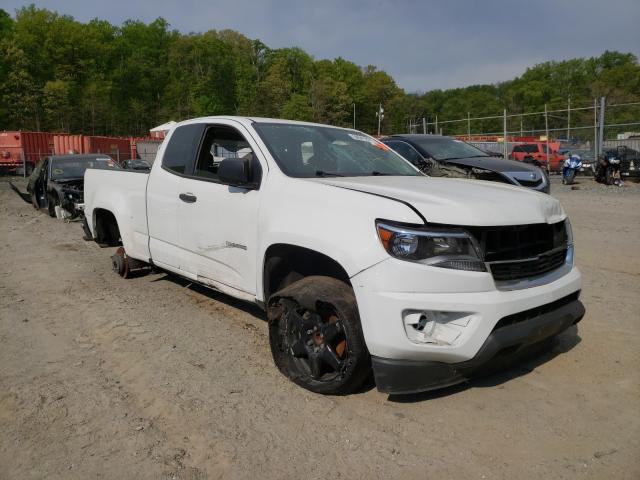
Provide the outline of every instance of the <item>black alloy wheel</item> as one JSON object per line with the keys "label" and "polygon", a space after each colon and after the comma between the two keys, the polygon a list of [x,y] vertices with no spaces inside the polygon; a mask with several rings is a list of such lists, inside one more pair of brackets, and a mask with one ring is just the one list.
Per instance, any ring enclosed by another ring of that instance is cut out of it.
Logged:
{"label": "black alloy wheel", "polygon": [[370,358],[364,342],[354,294],[349,286],[338,280],[329,277],[311,276],[295,282],[271,297],[268,308],[270,343],[274,360],[280,371],[297,384],[316,393],[331,394],[347,394],[361,386],[370,374]]}

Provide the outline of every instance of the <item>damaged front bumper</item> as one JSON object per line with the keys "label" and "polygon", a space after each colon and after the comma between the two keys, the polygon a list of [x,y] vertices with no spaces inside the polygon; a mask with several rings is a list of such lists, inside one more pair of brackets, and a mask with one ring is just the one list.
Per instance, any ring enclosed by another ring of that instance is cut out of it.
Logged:
{"label": "damaged front bumper", "polygon": [[392,394],[406,394],[426,391],[453,385],[464,381],[476,376],[510,366],[529,353],[539,343],[562,332],[582,319],[585,312],[584,306],[578,299],[579,291],[564,298],[549,304],[503,318],[498,323],[475,356],[471,359],[463,362],[449,363],[430,361],[396,360],[372,356],[372,362],[376,384],[379,391]]}
{"label": "damaged front bumper", "polygon": [[582,317],[584,310],[578,299],[582,277],[577,267],[569,265],[510,290],[501,288],[489,272],[474,272],[441,268],[393,259],[388,259],[353,276],[351,280],[357,300],[364,338],[372,358],[375,378],[379,389],[389,393],[406,393],[428,390],[458,383],[479,372],[481,368],[496,359],[513,360],[534,344],[563,331]]}

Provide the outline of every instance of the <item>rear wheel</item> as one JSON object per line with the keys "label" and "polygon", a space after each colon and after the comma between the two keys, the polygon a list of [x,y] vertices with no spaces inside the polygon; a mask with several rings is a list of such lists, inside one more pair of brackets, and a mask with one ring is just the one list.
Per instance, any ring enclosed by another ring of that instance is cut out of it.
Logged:
{"label": "rear wheel", "polygon": [[279,291],[270,298],[268,308],[270,346],[275,363],[281,372],[295,383],[313,392],[324,394],[347,394],[360,387],[369,376],[371,371],[370,357],[365,345],[359,318],[355,296],[351,288],[341,281],[329,277],[311,276],[302,279]]}
{"label": "rear wheel", "polygon": [[129,278],[130,274],[130,269],[129,260],[123,247],[119,247],[114,255],[111,256],[112,266],[112,270],[119,275],[124,278]]}

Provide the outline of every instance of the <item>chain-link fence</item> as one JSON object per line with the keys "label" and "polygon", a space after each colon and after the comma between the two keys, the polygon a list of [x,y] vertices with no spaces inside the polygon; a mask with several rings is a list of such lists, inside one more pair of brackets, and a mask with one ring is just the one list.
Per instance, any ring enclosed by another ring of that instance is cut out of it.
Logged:
{"label": "chain-link fence", "polygon": [[105,149],[97,148],[89,152],[80,152],[73,149],[65,149],[63,153],[52,147],[47,149],[46,147],[30,150],[18,146],[6,147],[0,146],[0,174],[16,175],[23,176],[29,176],[32,171],[40,160],[44,157],[67,154],[103,154],[110,157],[117,162],[120,166],[125,167],[125,163],[130,160],[143,160],[151,165],[155,159],[158,150],[162,142],[162,139],[142,139],[131,143],[130,147],[126,148],[120,148],[117,146],[111,147]]}
{"label": "chain-link fence", "polygon": [[590,151],[595,157],[607,149],[623,145],[633,150],[640,151],[640,101],[616,102],[607,103],[603,96],[589,104],[572,102],[569,97],[566,107],[550,109],[546,104],[543,111],[514,113],[505,109],[501,114],[486,116],[474,116],[468,111],[466,116],[455,119],[439,119],[436,115],[408,119],[408,133],[425,133],[451,135],[475,144],[481,149],[508,157],[512,154],[514,147],[531,142],[544,143],[545,153],[563,149],[577,149]]}

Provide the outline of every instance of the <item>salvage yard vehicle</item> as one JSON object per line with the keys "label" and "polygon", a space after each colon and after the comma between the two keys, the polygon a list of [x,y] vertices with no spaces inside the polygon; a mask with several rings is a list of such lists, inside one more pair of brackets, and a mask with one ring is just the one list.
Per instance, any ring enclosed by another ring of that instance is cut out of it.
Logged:
{"label": "salvage yard vehicle", "polygon": [[616,149],[606,151],[603,155],[599,155],[594,177],[597,182],[610,185],[622,186],[621,169],[621,160]]}
{"label": "salvage yard vehicle", "polygon": [[532,164],[547,169],[547,163],[549,172],[561,173],[562,167],[565,157],[558,152],[559,144],[556,142],[549,142],[550,156],[547,150],[547,142],[536,142],[534,143],[528,143],[514,146],[509,157],[514,160]]}
{"label": "salvage yard vehicle", "polygon": [[567,151],[563,155],[568,158],[573,155],[578,155],[582,161],[582,165],[580,169],[576,172],[576,176],[581,175],[593,176],[597,165],[594,152],[592,149],[586,149],[583,148],[579,149],[564,149]]}
{"label": "salvage yard vehicle", "polygon": [[581,171],[583,166],[581,157],[576,154],[571,154],[564,162],[563,166],[562,175],[562,183],[568,185],[573,184],[577,172]]}
{"label": "salvage yard vehicle", "polygon": [[131,159],[123,162],[123,168],[129,170],[148,171],[151,169],[151,165],[147,161],[138,159]]}
{"label": "salvage yard vehicle", "polygon": [[550,183],[545,173],[537,166],[496,157],[475,147],[461,140],[446,136],[419,134],[407,134],[403,135],[394,135],[380,140],[428,175],[462,178],[469,178],[506,183],[525,187],[546,193],[550,192]]}
{"label": "salvage yard vehicle", "polygon": [[616,158],[620,160],[619,172],[621,177],[628,178],[640,178],[640,152],[625,145],[621,145],[616,148],[608,149],[604,152],[604,156],[608,158]]}
{"label": "salvage yard vehicle", "polygon": [[316,393],[345,394],[360,388],[373,371],[377,388],[384,393],[413,393],[459,383],[493,365],[514,360],[581,320],[585,312],[580,300],[581,274],[574,264],[574,246],[569,220],[557,199],[531,190],[495,182],[427,177],[384,144],[356,130],[293,121],[240,117],[205,117],[179,123],[168,133],[150,172],[87,170],[85,177],[85,234],[102,246],[120,246],[112,258],[113,269],[125,278],[138,268],[151,265],[266,308],[271,351],[277,368],[295,383]]}
{"label": "salvage yard vehicle", "polygon": [[84,175],[86,168],[119,169],[117,163],[110,157],[104,154],[76,154],[71,155],[47,156],[38,163],[29,178],[27,190],[34,208],[45,210],[50,216],[70,219],[75,218],[81,213],[81,208],[83,201]]}

